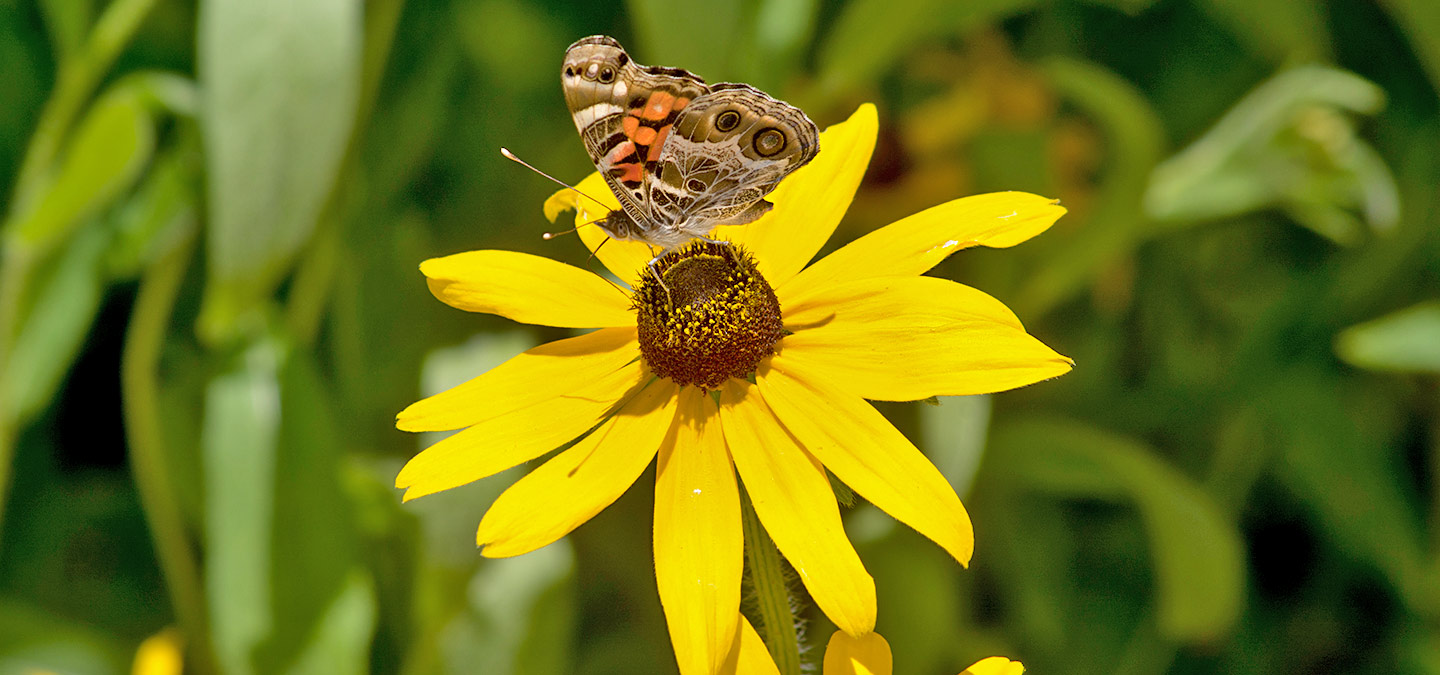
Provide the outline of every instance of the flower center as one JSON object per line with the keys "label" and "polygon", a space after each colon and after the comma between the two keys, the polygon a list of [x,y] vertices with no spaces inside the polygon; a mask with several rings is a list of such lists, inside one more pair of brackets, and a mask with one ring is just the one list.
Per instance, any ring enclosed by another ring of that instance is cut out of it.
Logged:
{"label": "flower center", "polygon": [[733,244],[697,240],[687,246],[662,256],[652,267],[655,274],[646,269],[635,296],[639,341],[643,358],[652,371],[679,384],[716,389],[729,378],[751,375],[761,360],[774,353],[774,345],[784,334],[779,304],[774,293],[749,254]]}

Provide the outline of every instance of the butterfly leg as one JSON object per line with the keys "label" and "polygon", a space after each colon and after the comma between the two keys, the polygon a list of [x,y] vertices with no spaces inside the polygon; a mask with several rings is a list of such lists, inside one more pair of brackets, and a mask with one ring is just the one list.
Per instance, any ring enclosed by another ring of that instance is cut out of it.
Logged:
{"label": "butterfly leg", "polygon": [[668,251],[662,251],[659,255],[655,255],[647,264],[647,268],[655,280],[664,291],[667,298],[667,303],[673,305],[673,301],[670,290],[663,280],[658,270],[657,263]]}

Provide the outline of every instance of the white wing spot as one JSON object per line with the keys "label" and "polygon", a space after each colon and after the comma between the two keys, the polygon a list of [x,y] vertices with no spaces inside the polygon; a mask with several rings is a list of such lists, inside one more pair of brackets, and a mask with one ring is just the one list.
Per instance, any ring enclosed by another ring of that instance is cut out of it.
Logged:
{"label": "white wing spot", "polygon": [[693,490],[693,494],[698,495],[702,494],[702,490],[698,488],[697,488]]}

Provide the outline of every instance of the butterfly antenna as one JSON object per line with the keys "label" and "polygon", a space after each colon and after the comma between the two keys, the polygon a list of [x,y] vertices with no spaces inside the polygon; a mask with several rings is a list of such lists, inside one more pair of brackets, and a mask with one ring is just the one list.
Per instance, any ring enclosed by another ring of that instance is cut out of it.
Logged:
{"label": "butterfly antenna", "polygon": [[547,241],[566,234],[576,233],[580,227],[595,224],[606,219],[602,217],[581,223],[570,229],[558,232],[546,232],[542,234],[542,238]]}
{"label": "butterfly antenna", "polygon": [[[583,197],[587,198],[607,211],[611,208],[606,204],[595,198],[578,190],[577,188],[542,171],[525,161],[521,159],[506,148],[502,147],[501,154],[505,157],[525,167],[547,179],[568,189]],[[547,235],[546,239],[552,238]]]}

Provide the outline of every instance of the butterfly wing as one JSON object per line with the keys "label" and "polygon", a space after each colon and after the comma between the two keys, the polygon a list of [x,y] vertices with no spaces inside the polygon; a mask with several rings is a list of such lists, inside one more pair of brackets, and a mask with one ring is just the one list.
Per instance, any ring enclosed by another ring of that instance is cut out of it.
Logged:
{"label": "butterfly wing", "polygon": [[702,78],[680,69],[635,64],[618,42],[606,36],[593,36],[577,41],[567,50],[562,69],[562,83],[569,111],[590,157],[620,203],[630,222],[622,230],[610,232],[618,238],[634,238],[649,241],[647,233],[653,230],[654,218],[646,183],[656,169],[661,150],[676,121],[690,102],[709,91]]}
{"label": "butterfly wing", "polygon": [[658,153],[658,167],[647,175],[651,180],[646,187],[652,217],[666,228],[690,237],[703,236],[719,224],[745,224],[762,216],[772,205],[763,199],[788,175],[813,159],[819,151],[818,128],[801,110],[744,84],[723,83],[712,86],[709,92],[694,99],[680,113]]}

